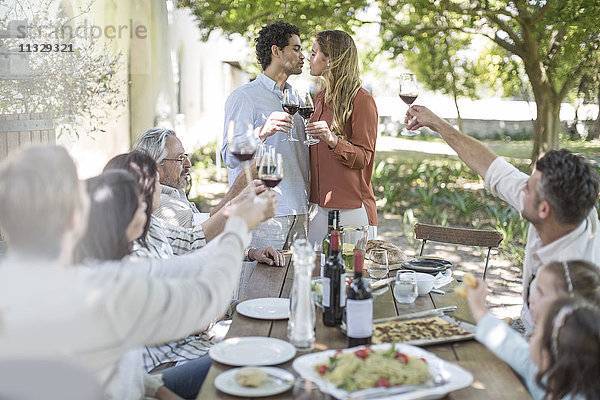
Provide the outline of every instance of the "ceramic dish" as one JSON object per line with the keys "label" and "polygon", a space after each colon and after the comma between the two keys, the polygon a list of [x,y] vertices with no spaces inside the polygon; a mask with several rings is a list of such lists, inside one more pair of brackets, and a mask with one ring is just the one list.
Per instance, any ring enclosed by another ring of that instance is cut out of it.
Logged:
{"label": "ceramic dish", "polygon": [[221,363],[234,366],[264,366],[280,364],[289,360],[295,356],[296,350],[294,346],[287,342],[279,339],[264,337],[250,337],[230,338],[211,347],[209,351],[209,356],[214,360]]}
{"label": "ceramic dish", "polygon": [[236,310],[239,314],[252,318],[270,320],[275,320],[288,319],[289,315],[290,303],[289,299],[283,298],[257,298],[242,302],[237,305]]}
{"label": "ceramic dish", "polygon": [[[433,387],[425,388],[419,388],[413,391],[396,395],[391,394],[387,397],[384,392],[379,398],[404,400],[427,399],[438,399],[453,391],[463,388],[471,384],[473,377],[469,372],[460,367],[439,358],[432,353],[417,347],[403,344],[396,344],[395,349],[400,352],[424,359],[434,375],[440,375],[444,383]],[[315,366],[324,362],[334,355],[337,350],[329,350],[321,352],[308,354],[295,359],[292,366],[303,378],[311,380],[317,384],[321,390],[339,399],[346,400],[352,397],[352,393],[338,388],[332,383],[322,378],[315,369]],[[390,350],[391,343],[370,346],[375,350]],[[345,353],[356,351],[364,346],[341,350]],[[394,389],[390,387],[390,393]]]}
{"label": "ceramic dish", "polygon": [[[293,374],[281,368],[269,367],[263,367],[262,370],[270,376],[258,387],[248,387],[240,385],[234,377],[241,368],[230,369],[218,375],[214,380],[214,384],[217,389],[225,393],[236,396],[245,397],[258,397],[269,396],[279,394],[288,390],[293,386],[294,378]],[[282,378],[280,379],[274,379],[273,377]]]}

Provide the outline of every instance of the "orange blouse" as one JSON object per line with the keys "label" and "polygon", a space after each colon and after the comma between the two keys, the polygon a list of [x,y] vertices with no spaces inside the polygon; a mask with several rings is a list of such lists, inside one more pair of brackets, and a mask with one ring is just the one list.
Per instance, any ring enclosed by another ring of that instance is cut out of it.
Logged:
{"label": "orange blouse", "polygon": [[[369,225],[377,226],[377,215],[375,199],[371,184],[371,179],[374,166],[374,157],[377,135],[378,115],[376,105],[373,98],[365,89],[360,88],[353,102],[353,111],[344,128],[344,139],[340,138],[335,148],[330,148],[322,139],[318,144],[310,146],[310,194],[309,201],[323,207],[341,209],[354,209],[359,208],[364,204],[368,215]],[[324,104],[324,89],[315,96],[315,111],[309,122],[326,121],[331,127],[333,115],[331,104]]]}

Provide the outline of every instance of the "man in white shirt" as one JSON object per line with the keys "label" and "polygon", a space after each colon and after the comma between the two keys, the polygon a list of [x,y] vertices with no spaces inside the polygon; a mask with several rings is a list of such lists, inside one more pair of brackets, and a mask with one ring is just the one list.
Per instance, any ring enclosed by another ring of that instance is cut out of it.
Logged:
{"label": "man in white shirt", "polygon": [[[244,201],[228,210],[229,217],[223,234],[214,240],[211,261],[199,267],[207,258],[198,252],[168,260],[149,260],[145,263],[109,266],[100,271],[83,268],[70,267],[74,247],[86,228],[90,199],[78,179],[75,165],[64,149],[56,146],[34,146],[10,155],[0,167],[0,223],[7,235],[8,252],[0,267],[0,360],[23,359],[69,360],[84,366],[95,374],[112,398],[123,400],[137,400],[147,396],[160,399],[175,398],[156,376],[139,379],[133,370],[119,371],[123,356],[131,348],[174,340],[201,329],[226,309],[239,278],[242,250],[249,240],[248,231],[273,214],[276,204],[270,201],[255,204],[251,201]],[[168,275],[174,279],[156,279],[145,275],[154,270],[174,271]],[[186,279],[177,279],[175,273],[194,268],[198,274],[185,273]],[[128,269],[145,272],[122,273]]]}
{"label": "man in white shirt", "polygon": [[455,129],[446,121],[437,116],[424,106],[414,106],[408,109],[407,119],[413,117],[407,129],[416,129],[426,126],[439,133],[442,137],[456,152],[464,163],[484,178],[485,188],[518,210],[524,218],[530,222],[523,268],[523,305],[521,317],[527,333],[532,333],[533,323],[529,309],[530,290],[536,286],[531,284],[540,267],[552,261],[562,261],[580,259],[600,265],[600,237],[598,216],[595,206],[598,199],[599,179],[592,166],[581,157],[567,150],[550,151],[536,162],[536,167],[532,175],[528,176],[495,154],[481,142]]}
{"label": "man in white shirt", "polygon": [[[279,197],[279,205],[275,218],[265,222],[253,232],[252,247],[262,248],[272,244],[277,249],[288,249],[295,238],[306,238],[307,224],[309,177],[309,154],[307,146],[303,145],[304,135],[304,126],[301,118],[297,113],[293,117],[283,111],[282,103],[284,89],[292,89],[287,80],[291,75],[301,74],[304,57],[299,36],[299,30],[296,26],[280,21],[262,28],[256,39],[256,56],[264,71],[255,80],[236,89],[229,95],[225,107],[222,156],[228,169],[230,185],[242,170],[242,163],[228,150],[228,131],[231,120],[236,134],[243,132],[251,125],[257,138],[266,144],[274,147],[276,152],[282,155],[284,166],[284,178],[275,189]],[[292,129],[296,132],[292,133],[298,141],[284,141],[287,131]]]}
{"label": "man in white shirt", "polygon": [[[153,212],[153,215],[168,224],[188,228],[196,226],[201,226],[207,242],[222,231],[227,218],[222,214],[221,210],[225,205],[230,203],[234,204],[246,195],[242,191],[246,185],[246,178],[241,175],[234,180],[221,202],[209,213],[201,213],[193,202],[188,201],[185,191],[190,175],[191,162],[181,142],[173,130],[154,128],[148,130],[140,135],[133,149],[146,152],[156,163],[160,177],[161,195],[159,208]],[[259,248],[248,248],[244,250],[245,259],[282,267],[285,261],[283,255],[268,243]]]}

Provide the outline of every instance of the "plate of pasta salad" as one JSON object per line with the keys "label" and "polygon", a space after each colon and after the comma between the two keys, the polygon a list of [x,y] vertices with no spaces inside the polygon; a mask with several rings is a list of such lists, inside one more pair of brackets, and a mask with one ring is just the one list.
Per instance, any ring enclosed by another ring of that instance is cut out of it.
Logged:
{"label": "plate of pasta salad", "polygon": [[418,347],[399,343],[393,344],[388,343],[370,346],[362,346],[341,350],[330,350],[303,355],[294,360],[293,367],[303,378],[313,380],[322,390],[338,399],[347,400],[355,398],[368,398],[374,395],[392,399],[404,400],[440,398],[451,392],[470,385],[473,380],[472,374],[462,368],[439,358],[433,354]]}

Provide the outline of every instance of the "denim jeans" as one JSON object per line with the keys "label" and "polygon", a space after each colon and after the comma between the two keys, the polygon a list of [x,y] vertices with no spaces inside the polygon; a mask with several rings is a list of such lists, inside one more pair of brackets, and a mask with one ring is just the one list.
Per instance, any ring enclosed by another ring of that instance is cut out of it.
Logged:
{"label": "denim jeans", "polygon": [[165,387],[182,397],[186,399],[195,399],[212,364],[212,359],[207,355],[184,363],[161,371],[162,377]]}

